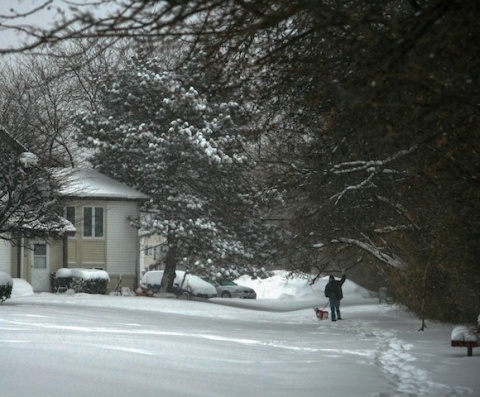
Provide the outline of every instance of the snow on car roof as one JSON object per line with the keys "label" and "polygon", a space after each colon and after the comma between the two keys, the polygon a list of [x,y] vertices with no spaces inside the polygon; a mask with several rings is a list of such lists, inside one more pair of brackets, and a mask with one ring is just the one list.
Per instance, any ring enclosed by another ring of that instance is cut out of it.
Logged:
{"label": "snow on car roof", "polygon": [[[182,286],[182,282],[186,276],[184,285],[188,285],[195,290],[200,291],[212,291],[212,293],[216,293],[216,290],[214,286],[195,275],[187,273],[185,277],[185,271],[176,270],[176,276],[174,282],[180,286]],[[161,283],[164,271],[162,270],[153,270],[145,273],[142,278],[142,283],[149,285],[160,285]]]}

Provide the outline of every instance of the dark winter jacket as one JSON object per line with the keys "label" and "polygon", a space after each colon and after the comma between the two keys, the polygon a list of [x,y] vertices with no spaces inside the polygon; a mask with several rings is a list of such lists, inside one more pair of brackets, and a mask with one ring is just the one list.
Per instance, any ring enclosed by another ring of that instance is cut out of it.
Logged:
{"label": "dark winter jacket", "polygon": [[325,288],[325,296],[328,298],[337,299],[341,300],[343,297],[342,285],[343,285],[346,279],[346,275],[344,274],[340,280],[335,280],[332,276],[329,281]]}

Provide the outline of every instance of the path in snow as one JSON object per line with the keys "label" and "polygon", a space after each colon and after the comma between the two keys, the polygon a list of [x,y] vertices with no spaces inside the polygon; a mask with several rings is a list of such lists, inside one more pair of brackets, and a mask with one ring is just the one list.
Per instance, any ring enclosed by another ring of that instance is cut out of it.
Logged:
{"label": "path in snow", "polygon": [[372,327],[366,326],[364,321],[356,320],[342,322],[344,323],[350,331],[357,333],[364,339],[368,339],[375,338],[377,347],[374,360],[376,364],[387,377],[396,389],[395,394],[380,393],[377,397],[424,396],[447,397],[460,397],[469,395],[472,391],[467,388],[438,383],[430,380],[428,372],[415,366],[416,358],[409,352],[413,347],[412,345],[403,341],[396,336],[396,332],[383,330]]}
{"label": "path in snow", "polygon": [[[447,397],[461,397],[470,395],[472,391],[468,388],[457,386],[453,386],[432,381],[428,372],[414,365],[416,358],[409,352],[414,346],[397,338],[397,332],[384,330],[371,326],[371,322],[352,319],[336,323],[338,330],[343,329],[358,334],[361,339],[366,340],[375,339],[376,348],[373,354],[373,362],[385,375],[395,390],[394,394],[382,392],[375,397],[411,397],[424,396]],[[225,299],[210,299],[210,303],[247,309],[272,312],[281,312],[294,311],[318,306],[318,300],[300,300],[293,302],[277,302],[273,300],[253,301],[247,301],[235,299]]]}

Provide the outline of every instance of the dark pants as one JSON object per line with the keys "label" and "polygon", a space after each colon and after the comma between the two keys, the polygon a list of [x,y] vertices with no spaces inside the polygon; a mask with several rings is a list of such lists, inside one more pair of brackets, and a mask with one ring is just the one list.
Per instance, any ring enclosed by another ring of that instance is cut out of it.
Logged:
{"label": "dark pants", "polygon": [[330,298],[330,303],[331,317],[332,321],[336,321],[337,317],[339,319],[341,319],[340,310],[340,299],[332,298]]}

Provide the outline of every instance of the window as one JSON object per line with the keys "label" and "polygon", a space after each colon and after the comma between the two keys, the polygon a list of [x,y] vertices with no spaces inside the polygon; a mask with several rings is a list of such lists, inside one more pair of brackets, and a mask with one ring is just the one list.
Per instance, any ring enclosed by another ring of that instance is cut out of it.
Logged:
{"label": "window", "polygon": [[100,238],[104,236],[104,215],[103,217],[104,209],[101,207],[83,207],[83,237],[93,237]]}
{"label": "window", "polygon": [[33,253],[33,264],[35,269],[47,269],[47,247],[46,243],[36,243],[34,244]]}

